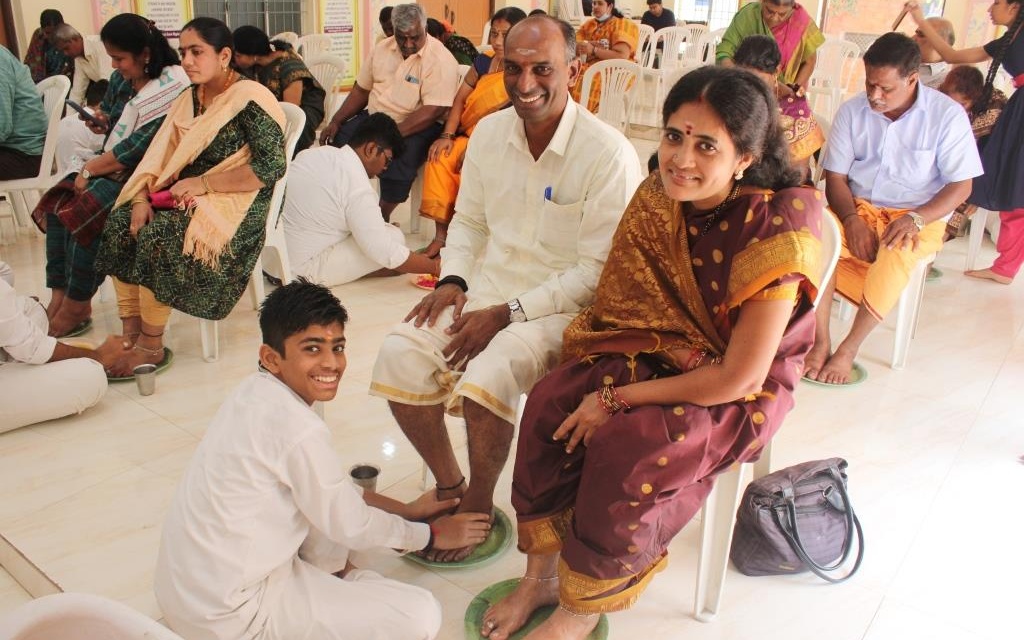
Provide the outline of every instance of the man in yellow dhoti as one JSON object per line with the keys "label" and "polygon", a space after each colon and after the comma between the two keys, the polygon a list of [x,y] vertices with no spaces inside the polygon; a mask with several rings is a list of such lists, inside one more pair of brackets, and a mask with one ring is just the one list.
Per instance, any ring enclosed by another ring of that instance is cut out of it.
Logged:
{"label": "man in yellow dhoti", "polygon": [[[805,378],[841,385],[848,381],[856,354],[865,338],[895,305],[917,262],[941,249],[945,219],[971,191],[972,179],[983,172],[967,117],[954,101],[919,82],[920,51],[908,36],[891,32],[878,39],[864,55],[866,92],[841,105],[832,128],[825,162],[828,206],[840,220],[843,233],[843,249],[836,274],[823,292],[826,303],[818,306],[815,345],[804,361]],[[851,331],[833,353],[829,334],[830,300],[834,290],[859,306]]]}

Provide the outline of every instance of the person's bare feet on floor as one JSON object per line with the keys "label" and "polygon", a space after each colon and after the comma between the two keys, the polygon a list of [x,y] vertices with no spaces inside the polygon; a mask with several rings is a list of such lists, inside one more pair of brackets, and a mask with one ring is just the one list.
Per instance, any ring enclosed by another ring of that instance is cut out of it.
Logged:
{"label": "person's bare feet on floor", "polygon": [[[470,545],[459,549],[441,550],[434,550],[425,556],[428,561],[441,563],[454,563],[463,561],[471,555],[479,545]],[[493,525],[495,520],[493,505],[489,505],[483,506],[469,502],[463,497],[462,501],[455,510],[455,513],[491,513],[490,523]],[[488,536],[493,534],[488,532]]]}
{"label": "person's bare feet on floor", "polygon": [[848,383],[852,372],[855,354],[847,352],[840,348],[829,358],[818,374],[816,379],[820,382],[831,384],[842,385]]}
{"label": "person's bare feet on floor", "polygon": [[558,606],[547,620],[527,635],[523,640],[585,640],[598,624],[600,618],[599,614],[585,615],[575,615]]}
{"label": "person's bare feet on floor", "polygon": [[56,337],[62,337],[76,328],[91,317],[91,301],[80,302],[65,297],[55,315],[50,319],[48,335]]}
{"label": "person's bare feet on floor", "polygon": [[828,345],[823,344],[821,345],[815,344],[805,357],[803,372],[803,376],[813,380],[817,380],[819,373],[831,356]]}
{"label": "person's bare feet on floor", "polygon": [[969,270],[964,272],[966,276],[978,279],[986,279],[1001,284],[1008,285],[1012,283],[1013,279],[1009,277],[998,274],[992,271],[990,267],[986,269],[976,270]]}
{"label": "person's bare feet on floor", "polygon": [[558,580],[549,578],[534,579],[523,577],[513,592],[486,610],[480,632],[481,636],[490,640],[505,640],[525,625],[534,611],[543,606],[558,603]]}

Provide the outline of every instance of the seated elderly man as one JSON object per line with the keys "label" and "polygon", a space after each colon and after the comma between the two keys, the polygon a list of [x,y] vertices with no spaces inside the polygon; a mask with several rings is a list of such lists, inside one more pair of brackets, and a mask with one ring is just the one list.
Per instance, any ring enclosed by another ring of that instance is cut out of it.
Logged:
{"label": "seated elderly man", "polygon": [[967,115],[957,102],[919,82],[920,53],[913,40],[903,34],[888,33],[876,40],[864,55],[866,92],[843,104],[835,115],[825,162],[827,200],[843,229],[843,251],[834,277],[824,290],[823,300],[830,301],[834,290],[859,307],[849,333],[832,354],[829,330],[830,304],[818,306],[815,343],[804,364],[805,377],[838,385],[848,382],[855,357],[864,339],[894,306],[918,262],[941,249],[946,217],[971,193],[972,179],[983,172]]}
{"label": "seated elderly man", "polygon": [[325,128],[319,142],[339,147],[347,143],[361,120],[370,114],[382,112],[392,117],[398,124],[405,141],[405,149],[380,176],[380,207],[384,219],[388,220],[395,207],[406,200],[419,167],[425,162],[429,148],[441,132],[446,111],[453,103],[458,83],[458,63],[442,43],[427,34],[426,27],[427,18],[423,8],[415,4],[403,4],[395,7],[392,13],[394,36],[377,43],[361,66],[356,82],[344,103]]}
{"label": "seated elderly man", "polygon": [[38,175],[47,131],[47,118],[35,84],[29,74],[28,68],[17,60],[6,47],[0,46],[0,180],[22,179]]}
{"label": "seated elderly man", "polygon": [[65,23],[62,14],[54,9],[44,9],[40,15],[40,26],[32,33],[24,61],[30,72],[32,80],[37,83],[49,76],[61,74],[71,79],[74,72],[74,63],[72,59],[68,58],[54,45],[53,40],[55,29]]}
{"label": "seated elderly man", "polygon": [[13,285],[13,272],[7,264],[0,260],[0,433],[43,421],[81,412],[99,402],[108,387],[104,368],[126,349],[121,337],[112,336],[96,351],[70,346],[47,336],[48,323],[45,309],[36,299],[17,295]]}
{"label": "seated elderly man", "polygon": [[[518,399],[559,360],[563,329],[591,301],[618,222],[640,180],[639,157],[625,137],[569,98],[569,87],[579,74],[572,26],[547,15],[524,19],[508,30],[503,81],[513,106],[482,119],[470,139],[462,171],[462,180],[442,259],[441,281],[382,342],[369,393],[387,399],[398,423],[437,478],[439,498],[462,497],[458,510],[492,513],[494,488],[510,450]],[[469,485],[457,462],[444,422],[444,413],[465,416],[469,445]],[[434,556],[442,562],[463,560],[473,549],[467,548]]]}
{"label": "seated elderly man", "polygon": [[69,59],[74,60],[74,73],[69,99],[83,106],[86,92],[90,84],[108,80],[111,68],[111,59],[98,36],[83,37],[73,26],[65,23],[57,27],[54,32],[54,44]]}
{"label": "seated elderly man", "polygon": [[371,180],[387,168],[395,155],[400,155],[404,142],[395,122],[384,113],[376,113],[364,119],[344,147],[320,146],[304,150],[290,164],[288,176],[288,188],[282,212],[286,242],[293,274],[327,286],[341,285],[368,275],[394,275],[398,273],[430,273],[437,275],[441,261],[409,250],[401,230],[382,219]]}
{"label": "seated elderly man", "polygon": [[[921,30],[917,29],[914,34],[913,38],[920,51],[921,57],[921,63],[919,69],[920,83],[937,90],[950,70],[950,65],[944,61],[936,49],[929,42]],[[933,17],[926,20],[944,40],[952,47],[955,43],[955,34],[953,24],[948,20],[938,17]]]}

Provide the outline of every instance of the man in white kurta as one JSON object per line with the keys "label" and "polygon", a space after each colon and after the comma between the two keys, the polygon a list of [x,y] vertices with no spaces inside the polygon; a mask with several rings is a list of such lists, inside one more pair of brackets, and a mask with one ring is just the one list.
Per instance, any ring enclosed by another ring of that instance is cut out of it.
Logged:
{"label": "man in white kurta", "polygon": [[[505,84],[514,106],[483,118],[471,136],[462,171],[462,182],[442,258],[442,277],[436,290],[409,315],[418,321],[399,324],[384,340],[373,372],[370,393],[388,399],[397,421],[437,478],[439,495],[462,495],[460,510],[491,512],[495,482],[508,456],[518,399],[559,360],[563,329],[579,310],[590,304],[618,221],[642,177],[638,154],[623,135],[568,98],[568,85],[578,73],[578,62],[567,60],[567,41],[574,42],[571,28],[543,15],[527,19],[513,27],[507,38]],[[471,482],[463,494],[463,477],[451,449],[443,419],[444,412],[465,417],[468,429]],[[469,553],[465,551],[438,559],[457,560]],[[437,322],[423,322],[430,307]]]}
{"label": "man in white kurta", "polygon": [[82,412],[98,403],[107,390],[107,378],[99,357],[113,357],[119,343],[107,345],[97,352],[66,345],[47,335],[48,325],[45,309],[36,299],[18,295],[13,286],[13,272],[7,264],[0,260],[0,433],[44,421]]}
{"label": "man in white kurta", "polygon": [[261,371],[246,378],[225,401],[208,428],[181,481],[165,521],[155,576],[155,593],[166,620],[177,633],[190,640],[296,639],[433,639],[440,625],[440,606],[427,590],[384,578],[371,571],[352,569],[341,579],[331,574],[345,569],[349,552],[383,546],[398,549],[423,549],[429,541],[429,527],[368,506],[359,490],[347,477],[331,443],[329,430],[312,408],[275,376]]}

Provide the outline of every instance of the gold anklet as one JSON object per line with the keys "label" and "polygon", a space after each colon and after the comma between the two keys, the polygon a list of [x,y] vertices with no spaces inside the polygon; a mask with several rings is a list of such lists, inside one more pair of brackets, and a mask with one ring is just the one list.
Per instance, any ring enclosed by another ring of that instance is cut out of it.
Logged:
{"label": "gold anklet", "polygon": [[152,356],[163,356],[164,352],[163,348],[157,349],[151,349],[144,347],[137,343],[136,343],[133,348],[138,350],[147,355]]}
{"label": "gold anklet", "polygon": [[579,618],[588,618],[600,615],[599,613],[577,613],[566,608],[563,604],[559,604],[559,609],[567,613],[572,616]]}
{"label": "gold anklet", "polygon": [[547,577],[538,577],[526,575],[522,577],[523,580],[527,580],[539,582],[547,582],[559,580],[559,576],[558,575]]}

